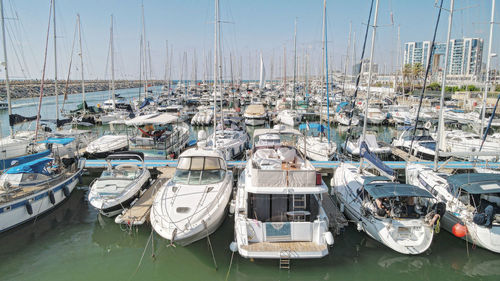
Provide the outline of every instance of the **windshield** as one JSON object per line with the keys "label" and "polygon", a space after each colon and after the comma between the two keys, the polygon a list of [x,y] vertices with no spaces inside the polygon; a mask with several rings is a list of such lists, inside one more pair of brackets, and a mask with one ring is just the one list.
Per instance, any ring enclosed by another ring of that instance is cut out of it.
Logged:
{"label": "windshield", "polygon": [[195,157],[180,157],[177,168],[173,178],[174,182],[183,184],[194,185],[212,184],[217,183],[223,180],[225,176],[225,166],[222,159],[215,157],[204,157],[199,156]]}

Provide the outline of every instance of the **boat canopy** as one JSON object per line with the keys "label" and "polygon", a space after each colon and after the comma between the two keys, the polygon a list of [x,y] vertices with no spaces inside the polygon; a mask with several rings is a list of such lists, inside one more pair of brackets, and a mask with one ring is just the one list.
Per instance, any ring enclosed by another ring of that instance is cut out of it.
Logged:
{"label": "boat canopy", "polygon": [[458,174],[447,177],[447,181],[454,192],[458,191],[459,188],[463,189],[471,194],[499,193],[500,193],[500,174],[482,173],[466,173],[462,174]]}
{"label": "boat canopy", "polygon": [[40,174],[44,173],[45,168],[46,164],[54,160],[53,158],[45,157],[44,158],[40,158],[33,161],[21,164],[18,165],[11,168],[6,171],[7,174],[15,174],[34,173],[40,173]]}
{"label": "boat canopy", "polygon": [[299,125],[299,130],[316,130],[320,132],[324,132],[326,129],[324,125],[317,123],[303,123]]}
{"label": "boat canopy", "polygon": [[342,102],[337,106],[336,111],[337,113],[341,111],[345,106],[349,105],[349,102]]}
{"label": "boat canopy", "polygon": [[37,143],[44,143],[57,144],[66,145],[74,141],[76,139],[74,138],[48,138],[45,140],[40,141]]}
{"label": "boat canopy", "polygon": [[171,113],[157,113],[153,114],[138,116],[130,120],[125,121],[125,124],[129,126],[140,126],[149,124],[156,125],[162,125],[167,124],[174,123],[178,121],[178,117],[176,115],[172,115]]}
{"label": "boat canopy", "polygon": [[434,196],[428,191],[422,188],[417,187],[413,185],[396,183],[390,182],[386,182],[382,183],[370,183],[364,185],[364,189],[375,199],[385,197],[395,197],[399,196],[406,197],[422,197],[433,198]]}

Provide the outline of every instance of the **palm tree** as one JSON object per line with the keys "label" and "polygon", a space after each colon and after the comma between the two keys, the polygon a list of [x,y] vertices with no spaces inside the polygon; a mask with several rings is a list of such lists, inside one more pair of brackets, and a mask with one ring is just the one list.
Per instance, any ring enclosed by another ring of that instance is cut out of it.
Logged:
{"label": "palm tree", "polygon": [[412,83],[411,74],[412,76],[412,66],[409,64],[405,64],[402,71],[403,79],[403,94],[405,90],[404,90],[406,83],[405,85],[405,81],[410,82],[410,87]]}
{"label": "palm tree", "polygon": [[415,63],[412,67],[412,75],[415,80],[417,80],[417,82],[421,82],[420,81],[423,75],[423,67],[421,63]]}

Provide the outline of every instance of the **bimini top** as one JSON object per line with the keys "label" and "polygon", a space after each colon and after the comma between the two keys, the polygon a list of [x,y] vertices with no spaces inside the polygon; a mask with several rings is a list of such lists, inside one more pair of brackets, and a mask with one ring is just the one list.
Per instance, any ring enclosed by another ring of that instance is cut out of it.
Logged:
{"label": "bimini top", "polygon": [[326,129],[324,125],[317,123],[306,123],[308,124],[303,123],[299,125],[299,130],[316,130],[320,132],[322,132],[326,131]]}
{"label": "bimini top", "polygon": [[370,183],[364,185],[364,189],[375,199],[385,197],[394,197],[398,196],[407,197],[422,197],[433,198],[434,196],[428,191],[422,188],[412,185],[404,184],[389,182],[384,182],[382,183]]}
{"label": "bimini top", "polygon": [[72,142],[76,138],[48,138],[45,140],[40,141],[37,143],[46,143],[57,144],[66,145]]}
{"label": "bimini top", "polygon": [[500,174],[484,173],[466,173],[462,174],[458,174],[450,176],[447,179],[448,183],[455,194],[460,187],[469,193],[473,194],[496,193],[500,193]]}
{"label": "bimini top", "polygon": [[153,113],[155,114],[150,114],[146,115],[138,116],[130,120],[125,121],[125,124],[129,126],[140,126],[149,124],[156,125],[161,125],[166,124],[175,123],[179,120],[177,116],[170,113]]}
{"label": "bimini top", "polygon": [[54,160],[53,158],[45,157],[44,158],[40,158],[33,161],[21,164],[18,165],[10,168],[5,172],[8,174],[15,174],[34,173],[38,173],[43,174],[46,172],[45,169],[46,164]]}

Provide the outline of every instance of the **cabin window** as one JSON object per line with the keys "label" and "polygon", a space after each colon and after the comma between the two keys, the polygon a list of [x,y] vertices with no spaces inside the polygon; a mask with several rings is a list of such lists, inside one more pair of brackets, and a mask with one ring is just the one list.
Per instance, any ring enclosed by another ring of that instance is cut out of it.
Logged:
{"label": "cabin window", "polygon": [[[314,195],[295,195],[295,199],[294,199],[294,195],[286,194],[257,194],[249,193],[248,208],[248,217],[251,219],[255,219],[262,222],[287,222],[300,221],[313,222],[319,214],[319,204]],[[300,214],[300,220],[296,220]],[[294,200],[295,200],[295,210],[294,207]],[[304,197],[305,201],[301,201]]]}
{"label": "cabin window", "polygon": [[217,183],[223,180],[225,176],[226,171],[222,165],[223,162],[217,157],[200,157],[180,157],[178,164],[173,180],[174,182],[182,184],[196,185],[211,184]]}

